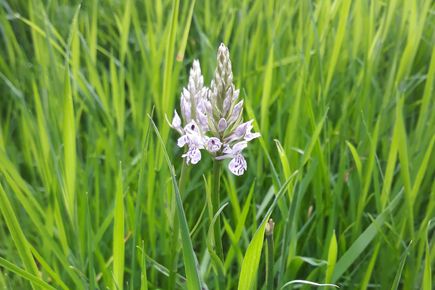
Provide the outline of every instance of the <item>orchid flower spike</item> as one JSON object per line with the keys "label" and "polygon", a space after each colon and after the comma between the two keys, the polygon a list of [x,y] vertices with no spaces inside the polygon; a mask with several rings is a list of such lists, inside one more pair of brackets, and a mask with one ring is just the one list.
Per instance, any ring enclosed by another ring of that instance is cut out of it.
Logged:
{"label": "orchid flower spike", "polygon": [[190,73],[187,87],[182,90],[180,103],[181,111],[181,116],[175,111],[171,125],[181,136],[176,143],[180,147],[187,147],[187,152],[182,155],[187,164],[197,164],[201,158],[201,150],[207,150],[216,160],[231,159],[228,165],[229,170],[235,175],[240,176],[247,170],[247,163],[241,152],[246,148],[249,141],[260,137],[260,133],[252,132],[253,126],[253,120],[243,122],[243,100],[238,100],[240,91],[234,86],[233,79],[232,66],[228,48],[222,43],[217,51],[217,65],[214,76],[209,88],[204,86],[204,81],[198,60],[194,60]]}

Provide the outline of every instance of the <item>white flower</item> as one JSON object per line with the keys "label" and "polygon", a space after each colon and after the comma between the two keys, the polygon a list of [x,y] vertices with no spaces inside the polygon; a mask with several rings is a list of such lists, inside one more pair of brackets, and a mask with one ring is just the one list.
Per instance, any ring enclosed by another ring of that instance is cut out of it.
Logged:
{"label": "white flower", "polygon": [[236,175],[239,176],[243,175],[243,174],[247,169],[247,163],[245,159],[242,154],[239,153],[231,160],[228,167],[231,172]]}
{"label": "white flower", "polygon": [[[181,148],[187,145],[189,150],[181,156],[185,159],[187,164],[197,164],[201,159],[201,154],[200,149],[204,149],[205,139],[199,127],[196,122],[192,120],[182,129],[180,131],[182,136],[178,138],[177,142],[177,146]],[[174,126],[178,124],[177,118],[178,117],[174,116],[175,122],[173,120],[173,128],[178,128]]]}
{"label": "white flower", "polygon": [[182,136],[178,138],[177,142],[177,146],[181,148],[188,144],[189,144],[190,140],[187,134],[186,135],[182,135]]}
{"label": "white flower", "polygon": [[233,158],[232,159],[229,163],[228,167],[230,171],[234,174],[238,176],[242,175],[247,169],[247,163],[245,159],[241,153],[247,146],[247,142],[246,141],[242,141],[237,143],[231,148],[228,144],[224,145],[224,149],[223,151],[224,155],[216,157],[216,159],[220,160],[229,158]]}
{"label": "white flower", "polygon": [[181,134],[182,134],[181,120],[176,110],[174,110],[174,116],[171,124],[169,125],[176,130]]}
{"label": "white flower", "polygon": [[[190,130],[186,130],[186,134],[182,136],[177,140],[177,144],[179,147],[183,147],[186,145],[188,146],[188,150],[184,155],[183,153],[182,157],[185,158],[187,164],[197,164],[201,159],[201,154],[200,149],[204,149],[204,138],[200,135],[199,131]],[[191,127],[195,125],[190,125]]]}
{"label": "white flower", "polygon": [[220,133],[224,132],[227,127],[227,123],[225,119],[226,118],[221,118],[219,121],[218,125],[218,129]]}
{"label": "white flower", "polygon": [[221,141],[218,139],[220,138],[212,137],[210,138],[209,138],[207,142],[207,146],[206,147],[209,152],[214,153],[220,150],[220,149],[222,145]]}
{"label": "white flower", "polygon": [[192,146],[193,147],[189,147],[188,151],[184,154],[181,156],[186,159],[186,164],[196,164],[200,161],[201,157],[201,153],[198,147]]}
{"label": "white flower", "polygon": [[191,109],[191,102],[190,95],[189,91],[184,88],[183,87],[183,91],[181,95],[181,100],[180,105],[181,109],[181,113],[185,122],[190,122],[192,118]]}
{"label": "white flower", "polygon": [[196,115],[198,123],[203,131],[205,132],[209,130],[208,119],[207,113],[208,101],[206,98],[206,94],[207,94],[206,90],[203,91],[204,96],[199,99],[197,104],[196,111]]}
{"label": "white flower", "polygon": [[244,140],[249,142],[250,141],[254,139],[258,138],[262,135],[260,133],[256,132],[255,133],[251,132],[252,128],[253,128],[252,123],[251,121],[250,127],[249,125],[244,136]]}

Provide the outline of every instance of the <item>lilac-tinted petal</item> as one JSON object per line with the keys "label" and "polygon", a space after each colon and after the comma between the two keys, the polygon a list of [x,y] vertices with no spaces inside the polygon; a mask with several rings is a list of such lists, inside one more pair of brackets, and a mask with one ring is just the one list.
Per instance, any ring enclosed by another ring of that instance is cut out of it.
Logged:
{"label": "lilac-tinted petal", "polygon": [[229,122],[230,124],[233,123],[238,119],[241,114],[243,106],[243,100],[241,101],[235,105],[231,113],[231,118],[230,116]]}
{"label": "lilac-tinted petal", "polygon": [[194,146],[199,149],[204,149],[204,147],[206,144],[206,142],[205,137],[198,132],[191,132],[190,134],[189,132],[189,137],[190,143],[193,147]]}
{"label": "lilac-tinted petal", "polygon": [[199,133],[199,127],[195,121],[193,120],[191,120],[184,128],[185,131],[191,133]]}
{"label": "lilac-tinted petal", "polygon": [[236,138],[240,138],[244,136],[250,129],[251,127],[252,129],[252,124],[253,120],[240,124],[234,131],[234,134]]}
{"label": "lilac-tinted petal", "polygon": [[234,91],[233,96],[233,102],[234,102],[238,99],[240,91],[239,89],[238,89]]}
{"label": "lilac-tinted petal", "polygon": [[262,135],[261,134],[257,132],[258,133],[250,133],[246,134],[244,140],[246,141],[250,141],[256,138],[258,138]]}
{"label": "lilac-tinted petal", "polygon": [[226,154],[224,155],[216,156],[215,159],[217,160],[221,160],[234,158],[234,156],[230,154]]}
{"label": "lilac-tinted petal", "polygon": [[180,130],[182,129],[181,126],[181,119],[178,114],[176,110],[174,110],[174,114],[171,125],[174,129]]}
{"label": "lilac-tinted petal", "polygon": [[188,151],[184,154],[181,156],[186,159],[186,164],[197,164],[201,159],[201,153],[199,149],[195,147],[190,147]]}
{"label": "lilac-tinted petal", "polygon": [[198,101],[200,102],[197,106],[196,115],[198,124],[199,124],[203,132],[209,131],[208,118],[206,111],[205,100],[201,99],[203,100]]}
{"label": "lilac-tinted petal", "polygon": [[219,132],[223,132],[227,127],[227,123],[225,119],[223,118],[222,118],[219,120],[218,127]]}
{"label": "lilac-tinted petal", "polygon": [[178,138],[177,142],[177,146],[181,148],[184,146],[189,144],[190,142],[190,140],[188,136],[186,135],[184,135],[179,138]]}
{"label": "lilac-tinted petal", "polygon": [[246,141],[242,141],[237,143],[233,146],[232,151],[233,154],[237,154],[241,152],[241,151],[247,147],[247,143]]}
{"label": "lilac-tinted petal", "polygon": [[191,104],[190,100],[189,93],[187,90],[183,89],[183,93],[182,93],[180,105],[181,109],[181,113],[186,123],[191,121]]}
{"label": "lilac-tinted petal", "polygon": [[247,168],[247,163],[243,156],[241,154],[237,154],[229,163],[228,167],[230,171],[234,174],[238,176],[243,175],[243,174]]}
{"label": "lilac-tinted petal", "polygon": [[217,138],[216,137],[212,137],[208,139],[207,144],[207,150],[212,153],[219,151],[222,145],[221,141]]}
{"label": "lilac-tinted petal", "polygon": [[231,148],[228,144],[224,144],[223,147],[223,153],[226,154],[232,154],[232,152],[233,152]]}
{"label": "lilac-tinted petal", "polygon": [[223,111],[224,115],[227,115],[228,112],[231,107],[233,98],[232,98],[234,90],[234,86],[230,86],[226,92],[226,95],[224,99],[223,106]]}
{"label": "lilac-tinted petal", "polygon": [[190,70],[188,85],[188,89],[194,96],[203,86],[203,78],[200,67],[200,64],[198,60],[194,60],[192,66]]}

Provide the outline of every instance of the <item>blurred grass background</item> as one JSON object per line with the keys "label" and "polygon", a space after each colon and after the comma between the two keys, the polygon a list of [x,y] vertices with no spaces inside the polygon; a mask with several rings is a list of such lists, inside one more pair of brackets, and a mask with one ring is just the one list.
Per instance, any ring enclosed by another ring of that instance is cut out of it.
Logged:
{"label": "blurred grass background", "polygon": [[[173,238],[174,216],[177,212],[170,172],[164,161],[162,148],[150,124],[149,113],[157,125],[178,175],[182,166],[181,151],[175,147],[176,134],[165,123],[165,114],[171,117],[193,60],[199,58],[207,84],[211,80],[216,62],[215,56],[218,45],[223,41],[230,49],[236,85],[245,101],[245,118],[253,118],[263,137],[248,148],[248,170],[243,177],[235,177],[225,170],[222,197],[229,204],[222,212],[225,259],[223,263],[226,289],[236,289],[239,282],[243,260],[247,247],[277,192],[288,178],[297,171],[272,215],[275,222],[274,282],[277,289],[293,279],[339,284],[343,289],[431,289],[435,255],[434,231],[435,187],[435,116],[434,112],[435,40],[435,4],[429,0],[415,0],[233,1],[126,0],[50,1],[0,0],[0,289],[182,289],[186,287],[182,247],[185,238]],[[211,161],[209,156],[187,172],[189,181],[180,192],[198,263],[197,273],[210,289],[217,289],[216,269],[208,251],[208,234],[211,218],[207,205]],[[254,289],[261,289],[265,282],[265,258],[261,256],[258,274],[253,277]]]}

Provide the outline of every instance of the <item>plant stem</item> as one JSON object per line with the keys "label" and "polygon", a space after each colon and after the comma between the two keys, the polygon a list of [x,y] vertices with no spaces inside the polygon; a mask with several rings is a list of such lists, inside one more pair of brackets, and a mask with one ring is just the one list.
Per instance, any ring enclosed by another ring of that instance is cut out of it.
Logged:
{"label": "plant stem", "polygon": [[[212,200],[213,214],[214,216],[219,209],[220,205],[220,178],[221,164],[219,160],[214,160],[213,165],[212,188],[211,187]],[[221,228],[220,217],[217,218],[214,228],[214,236],[215,242],[216,252],[219,258],[223,261],[223,250],[221,236]]]}
{"label": "plant stem", "polygon": [[[212,204],[213,218],[218,211],[220,207],[220,182],[221,162],[217,160],[213,160],[213,170],[212,183],[211,194]],[[213,231],[214,229],[215,250],[217,255],[221,261],[224,261],[223,249],[221,235],[221,227],[220,216],[218,216],[215,222]],[[225,289],[225,284],[224,275],[219,271],[217,282],[217,286],[219,290]]]}

